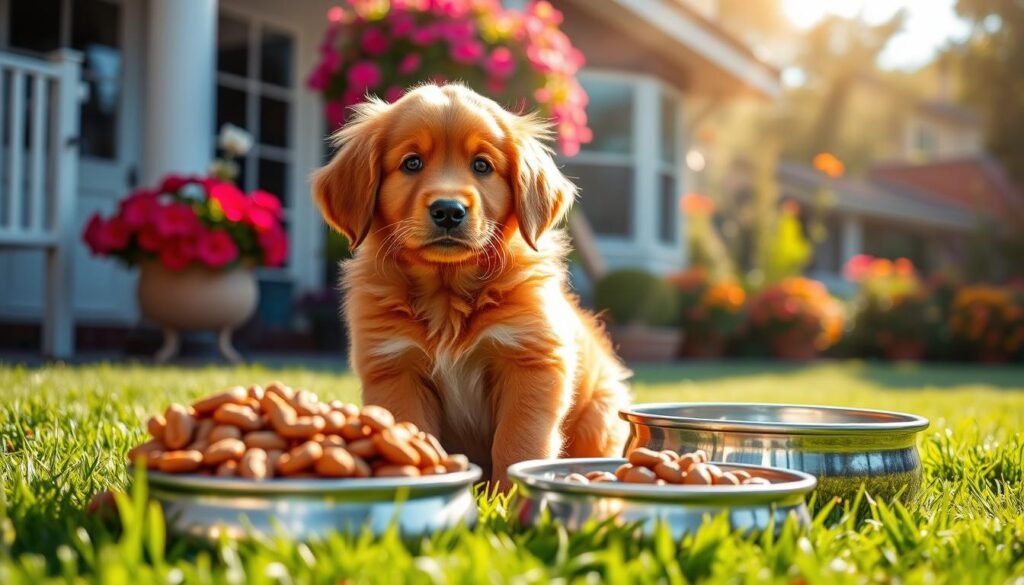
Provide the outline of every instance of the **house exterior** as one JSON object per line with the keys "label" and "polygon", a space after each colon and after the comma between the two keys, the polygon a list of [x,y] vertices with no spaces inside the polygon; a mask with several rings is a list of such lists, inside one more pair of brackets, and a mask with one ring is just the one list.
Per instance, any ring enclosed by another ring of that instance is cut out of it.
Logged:
{"label": "house exterior", "polygon": [[[332,1],[317,0],[0,0],[0,34],[1,96],[13,96],[13,79],[24,74],[18,64],[44,63],[54,50],[71,49],[81,54],[79,126],[67,148],[75,182],[70,223],[70,313],[80,326],[131,327],[138,322],[134,273],[109,260],[92,258],[78,238],[87,217],[97,211],[111,213],[120,198],[135,187],[156,183],[165,173],[204,173],[215,154],[215,131],[229,121],[252,132],[256,145],[243,161],[240,182],[245,190],[261,188],[281,196],[292,249],[285,267],[260,271],[259,278],[264,285],[285,285],[291,296],[332,285],[325,282],[324,225],[309,197],[308,174],[325,160],[327,127],[319,97],[304,87],[305,77],[313,67]],[[694,95],[724,99],[744,93],[770,97],[780,94],[777,73],[714,23],[714,0],[557,0],[553,3],[565,13],[564,29],[589,60],[581,79],[590,96],[589,114],[596,139],[576,157],[562,162],[581,187],[581,208],[595,235],[596,245],[609,266],[639,266],[662,272],[683,266],[682,225],[677,203],[689,180],[681,162],[687,148],[687,103]],[[0,237],[0,326],[39,322],[47,308],[44,280],[46,252],[24,246],[12,247]],[[0,127],[7,136],[12,122],[32,110],[31,100],[0,99]],[[11,193],[14,182],[0,182]]]}

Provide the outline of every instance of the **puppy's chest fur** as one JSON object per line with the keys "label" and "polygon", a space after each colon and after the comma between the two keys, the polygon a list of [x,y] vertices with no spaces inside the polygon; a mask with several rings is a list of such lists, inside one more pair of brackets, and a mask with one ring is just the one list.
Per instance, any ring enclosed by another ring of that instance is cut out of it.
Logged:
{"label": "puppy's chest fur", "polygon": [[474,298],[440,290],[421,296],[410,296],[407,301],[413,321],[418,324],[416,336],[392,339],[396,351],[421,351],[426,361],[425,375],[440,399],[448,439],[470,451],[480,448],[488,450],[494,429],[493,380],[489,370],[496,359],[501,359],[502,352],[510,352],[522,347],[520,340],[528,333],[526,325],[508,317],[510,311],[496,309],[501,295],[487,290]]}

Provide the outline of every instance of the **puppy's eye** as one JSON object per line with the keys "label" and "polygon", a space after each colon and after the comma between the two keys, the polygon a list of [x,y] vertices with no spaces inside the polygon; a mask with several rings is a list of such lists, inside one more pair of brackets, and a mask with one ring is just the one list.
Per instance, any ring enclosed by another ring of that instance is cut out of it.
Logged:
{"label": "puppy's eye", "polygon": [[489,174],[493,171],[493,167],[490,162],[483,158],[479,157],[473,160],[472,167],[474,172],[480,175],[485,175]]}
{"label": "puppy's eye", "polygon": [[412,155],[403,160],[401,164],[402,171],[413,173],[419,172],[423,168],[424,164],[422,158],[417,155]]}

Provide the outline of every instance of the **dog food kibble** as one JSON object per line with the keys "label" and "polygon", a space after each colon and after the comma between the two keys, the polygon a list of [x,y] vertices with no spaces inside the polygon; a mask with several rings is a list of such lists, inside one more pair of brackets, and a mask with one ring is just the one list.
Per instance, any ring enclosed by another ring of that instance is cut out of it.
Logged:
{"label": "dog food kibble", "polygon": [[[273,382],[265,386],[233,387],[195,401],[191,405],[173,404],[161,415],[154,415],[146,421],[146,429],[153,438],[129,450],[128,456],[131,461],[155,471],[244,478],[250,480],[321,478],[414,477],[452,473],[469,470],[469,460],[463,455],[449,455],[436,437],[421,430],[411,422],[395,420],[391,412],[379,406],[370,405],[362,408],[339,401],[322,402],[314,393],[304,389],[295,390],[280,382]],[[582,482],[601,481],[580,475]]]}
{"label": "dog food kibble", "polygon": [[576,472],[560,477],[563,481],[582,484],[616,482],[625,483],[663,485],[734,486],[759,485],[768,485],[772,482],[763,477],[753,476],[750,472],[741,469],[726,471],[713,464],[709,463],[707,454],[701,450],[681,455],[671,450],[656,451],[644,448],[639,448],[629,453],[627,462],[618,467],[614,472],[604,471],[594,471],[584,474]]}

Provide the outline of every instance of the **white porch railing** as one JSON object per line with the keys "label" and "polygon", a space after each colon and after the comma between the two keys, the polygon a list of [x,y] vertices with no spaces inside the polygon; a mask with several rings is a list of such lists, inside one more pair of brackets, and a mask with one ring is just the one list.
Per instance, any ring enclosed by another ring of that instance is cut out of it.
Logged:
{"label": "white porch railing", "polygon": [[[43,325],[43,354],[65,358],[73,352],[72,255],[77,236],[74,220],[77,192],[80,76],[81,57],[74,51],[63,50],[53,53],[48,61],[0,52],[0,247],[42,248],[46,251],[45,311]],[[18,275],[2,275],[3,278],[14,278]]]}

